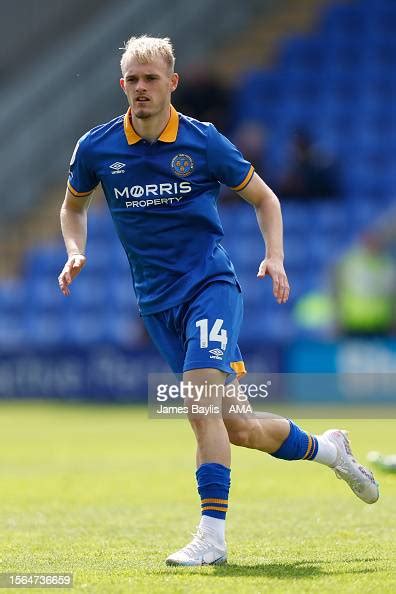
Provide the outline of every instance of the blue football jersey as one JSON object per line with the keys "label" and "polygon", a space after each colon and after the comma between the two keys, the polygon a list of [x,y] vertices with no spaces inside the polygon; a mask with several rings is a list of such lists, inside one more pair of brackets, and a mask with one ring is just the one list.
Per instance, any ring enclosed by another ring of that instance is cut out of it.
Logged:
{"label": "blue football jersey", "polygon": [[100,182],[118,233],[129,260],[137,302],[142,313],[146,315],[165,310],[189,300],[206,284],[217,279],[237,284],[234,268],[227,253],[221,245],[223,231],[217,208],[220,183],[239,191],[248,184],[254,173],[252,165],[244,159],[238,149],[211,124],[202,122],[180,114],[171,106],[170,120],[157,141],[151,143],[138,136],[132,125],[130,108],[127,113],[89,131],[78,142],[71,160],[68,188],[75,197],[88,196]]}

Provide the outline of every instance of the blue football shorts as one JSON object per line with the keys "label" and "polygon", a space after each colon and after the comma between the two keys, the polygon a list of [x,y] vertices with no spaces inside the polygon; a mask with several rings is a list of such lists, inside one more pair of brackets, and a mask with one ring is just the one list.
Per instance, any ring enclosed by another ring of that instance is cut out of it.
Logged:
{"label": "blue football shorts", "polygon": [[142,316],[147,331],[153,342],[174,373],[179,375],[185,371],[202,368],[215,368],[230,374],[239,376],[246,373],[240,350],[237,343],[243,316],[243,299],[239,286],[225,281],[215,281],[204,286],[190,301],[158,313]]}

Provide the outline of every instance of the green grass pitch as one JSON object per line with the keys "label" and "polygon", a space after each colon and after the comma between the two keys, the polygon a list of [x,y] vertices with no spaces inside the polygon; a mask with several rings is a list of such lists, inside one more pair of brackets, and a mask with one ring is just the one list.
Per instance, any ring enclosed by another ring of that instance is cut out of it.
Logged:
{"label": "green grass pitch", "polygon": [[[75,583],[73,593],[230,593],[236,594],[281,593],[396,593],[396,475],[376,475],[381,484],[381,500],[373,506],[363,504],[328,469],[311,462],[282,462],[258,452],[233,447],[232,482],[227,534],[229,557],[228,566],[185,569],[166,567],[163,561],[169,553],[186,544],[199,520],[199,505],[194,476],[194,441],[186,420],[149,420],[145,408],[28,403],[1,403],[0,408],[0,572],[73,572]],[[307,430],[318,432],[335,425],[349,429],[355,453],[363,459],[370,448],[390,453],[396,450],[395,420],[308,421],[300,422]]]}

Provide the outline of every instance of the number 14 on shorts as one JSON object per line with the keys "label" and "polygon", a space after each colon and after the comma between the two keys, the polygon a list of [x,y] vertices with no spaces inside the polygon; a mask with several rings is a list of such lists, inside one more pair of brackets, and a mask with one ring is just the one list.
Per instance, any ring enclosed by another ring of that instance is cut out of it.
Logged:
{"label": "number 14 on shorts", "polygon": [[196,325],[200,330],[200,348],[208,348],[209,342],[219,342],[223,351],[225,352],[228,340],[227,336],[227,332],[224,328],[223,330],[222,327],[224,320],[220,319],[216,319],[209,333],[209,329],[208,318],[196,321]]}

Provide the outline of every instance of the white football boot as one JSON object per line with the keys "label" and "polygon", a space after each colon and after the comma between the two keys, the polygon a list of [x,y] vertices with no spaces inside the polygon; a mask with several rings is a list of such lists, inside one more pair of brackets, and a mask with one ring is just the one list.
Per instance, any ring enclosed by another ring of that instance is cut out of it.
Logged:
{"label": "white football boot", "polygon": [[354,457],[352,453],[347,431],[335,429],[326,431],[323,435],[336,446],[338,454],[335,464],[331,467],[334,471],[337,477],[346,481],[356,496],[366,503],[371,504],[376,502],[379,497],[379,487],[371,472],[360,464]]}
{"label": "white football boot", "polygon": [[192,541],[182,549],[169,556],[166,560],[166,565],[177,566],[198,566],[216,564],[216,565],[226,563],[227,559],[226,543],[221,544],[215,543],[210,537],[207,532],[198,527],[197,531]]}

